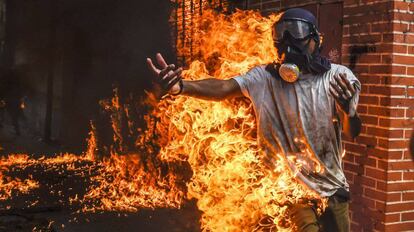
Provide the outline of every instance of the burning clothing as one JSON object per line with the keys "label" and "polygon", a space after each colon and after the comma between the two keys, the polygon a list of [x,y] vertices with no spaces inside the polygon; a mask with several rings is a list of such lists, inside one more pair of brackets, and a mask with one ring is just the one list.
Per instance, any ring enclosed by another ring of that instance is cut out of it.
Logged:
{"label": "burning clothing", "polygon": [[240,86],[243,94],[251,100],[254,106],[258,127],[258,133],[259,141],[263,149],[270,158],[279,153],[285,154],[293,171],[298,173],[297,175],[301,181],[324,197],[332,196],[340,188],[349,189],[342,167],[341,121],[334,97],[329,92],[330,81],[334,81],[334,76],[340,73],[346,73],[348,80],[353,84],[357,91],[350,104],[350,112],[355,111],[359,99],[360,83],[351,71],[343,65],[332,64],[332,68],[323,74],[318,75],[310,74],[300,74],[298,81],[290,84],[275,76],[264,66],[255,67],[246,74],[234,78]]}

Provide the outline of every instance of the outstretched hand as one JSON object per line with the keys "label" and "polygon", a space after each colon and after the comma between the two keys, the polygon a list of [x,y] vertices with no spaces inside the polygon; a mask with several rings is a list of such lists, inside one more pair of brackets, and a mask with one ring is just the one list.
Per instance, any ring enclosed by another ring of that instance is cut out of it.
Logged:
{"label": "outstretched hand", "polygon": [[161,54],[157,52],[156,58],[159,68],[152,62],[151,58],[147,58],[147,64],[150,70],[152,70],[156,77],[156,82],[160,85],[161,89],[163,95],[167,93],[174,95],[178,94],[182,91],[180,83],[182,80],[181,74],[182,72],[182,68],[176,68],[174,64],[167,64],[165,60]]}
{"label": "outstretched hand", "polygon": [[350,116],[355,116],[353,115],[349,115],[350,113],[350,104],[352,99],[356,92],[355,88],[354,87],[347,78],[345,73],[340,73],[339,75],[335,75],[334,77],[335,81],[331,81],[330,84],[330,89],[329,87],[330,92],[334,97],[336,101],[340,107],[344,112]]}

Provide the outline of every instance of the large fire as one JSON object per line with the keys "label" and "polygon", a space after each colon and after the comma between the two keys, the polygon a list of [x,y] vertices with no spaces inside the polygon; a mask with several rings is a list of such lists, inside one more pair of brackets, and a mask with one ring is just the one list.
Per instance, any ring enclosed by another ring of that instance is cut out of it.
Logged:
{"label": "large fire", "polygon": [[[34,159],[26,155],[11,155],[0,162],[0,199],[4,200],[13,196],[12,191],[24,193],[39,187],[39,183],[31,178],[24,180],[7,178],[6,173],[13,167],[27,168],[38,164],[46,169],[64,164],[67,169],[77,169],[76,162],[85,162],[89,165],[81,170],[93,183],[84,196],[71,196],[69,202],[82,204],[81,211],[109,211],[134,212],[143,208],[152,208],[165,207],[179,208],[186,199],[196,199],[198,208],[202,213],[201,224],[203,231],[290,231],[294,230],[287,217],[288,206],[311,198],[319,198],[317,194],[310,190],[295,179],[295,171],[289,168],[289,162],[294,162],[298,169],[307,163],[302,160],[280,154],[263,154],[258,145],[256,135],[256,125],[252,105],[246,99],[236,99],[219,102],[205,101],[183,96],[164,98],[146,118],[148,125],[136,140],[135,146],[139,152],[131,152],[123,149],[123,139],[119,127],[125,119],[130,131],[136,133],[134,123],[129,117],[130,105],[121,103],[116,95],[112,100],[102,102],[104,109],[110,113],[114,142],[109,156],[102,158],[97,155],[97,140],[93,124],[90,135],[88,148],[82,156],[66,154],[51,158]],[[184,74],[185,79],[197,80],[212,77],[224,79],[246,72],[254,66],[277,61],[277,56],[273,44],[271,27],[278,19],[278,14],[265,17],[255,12],[238,11],[228,16],[211,11],[205,11],[194,23],[194,37],[197,42],[197,59],[191,62]],[[189,165],[192,173],[188,176],[181,170],[184,164]],[[309,156],[310,152],[305,149],[304,154]]]}

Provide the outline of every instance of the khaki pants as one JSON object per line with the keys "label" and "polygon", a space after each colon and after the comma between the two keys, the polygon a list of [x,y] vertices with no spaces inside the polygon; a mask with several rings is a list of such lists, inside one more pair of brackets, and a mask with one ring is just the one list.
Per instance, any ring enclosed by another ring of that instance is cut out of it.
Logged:
{"label": "khaki pants", "polygon": [[297,226],[298,232],[350,232],[349,223],[349,206],[348,202],[340,202],[333,198],[328,201],[328,206],[320,217],[317,215],[314,208],[310,205],[306,204],[302,204],[294,205],[289,211],[292,222]]}

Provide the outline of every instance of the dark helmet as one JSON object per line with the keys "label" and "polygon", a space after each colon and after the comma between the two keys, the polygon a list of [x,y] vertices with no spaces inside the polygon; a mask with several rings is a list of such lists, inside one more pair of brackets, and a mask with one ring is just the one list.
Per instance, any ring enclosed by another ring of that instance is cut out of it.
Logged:
{"label": "dark helmet", "polygon": [[317,27],[317,21],[315,17],[310,11],[300,8],[291,8],[293,9],[289,9],[284,12],[280,19],[280,21],[289,20],[298,20],[306,22],[311,24]]}
{"label": "dark helmet", "polygon": [[287,33],[295,39],[303,39],[314,38],[319,41],[319,35],[318,30],[317,21],[314,15],[310,12],[304,9],[298,8],[293,8],[285,11],[279,20],[275,25],[275,29],[274,40],[279,41],[285,39]]}

